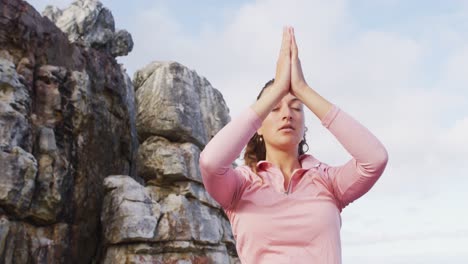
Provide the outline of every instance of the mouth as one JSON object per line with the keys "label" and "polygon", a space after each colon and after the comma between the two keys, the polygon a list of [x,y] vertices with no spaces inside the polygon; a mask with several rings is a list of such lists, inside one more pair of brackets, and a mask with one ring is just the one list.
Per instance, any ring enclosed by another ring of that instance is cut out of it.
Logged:
{"label": "mouth", "polygon": [[282,126],[279,128],[279,131],[287,131],[285,132],[289,131],[293,131],[296,129],[290,124],[286,124]]}

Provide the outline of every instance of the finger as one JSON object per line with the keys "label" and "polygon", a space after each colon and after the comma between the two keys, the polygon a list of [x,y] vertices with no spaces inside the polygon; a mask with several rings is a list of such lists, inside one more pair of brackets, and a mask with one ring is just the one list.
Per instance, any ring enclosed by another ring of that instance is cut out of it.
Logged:
{"label": "finger", "polygon": [[291,40],[290,28],[285,26],[283,29],[283,35],[281,49],[279,54],[285,56],[283,55],[289,56],[290,54]]}
{"label": "finger", "polygon": [[291,40],[292,38],[291,42],[292,44],[291,50],[291,54],[292,58],[297,59],[298,57],[298,49],[295,36],[294,29],[295,28],[291,28]]}

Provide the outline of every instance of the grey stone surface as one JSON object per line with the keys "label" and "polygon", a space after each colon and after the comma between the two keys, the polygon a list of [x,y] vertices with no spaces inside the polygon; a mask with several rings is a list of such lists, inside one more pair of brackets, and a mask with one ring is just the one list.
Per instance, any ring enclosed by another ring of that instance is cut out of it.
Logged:
{"label": "grey stone surface", "polygon": [[67,34],[68,38],[71,42],[76,42],[86,46],[105,51],[115,57],[127,55],[133,48],[133,41],[130,33],[125,30],[120,30],[116,31],[114,19],[110,10],[104,7],[100,1],[96,0],[78,0],[73,2],[70,6],[63,10],[58,9],[57,7],[47,6],[42,14],[47,17],[59,27],[63,32]]}
{"label": "grey stone surface", "polygon": [[[102,263],[151,263],[155,262],[170,263],[175,260],[187,263],[238,263],[235,250],[235,245],[228,222],[221,214],[220,210],[204,204],[190,195],[174,193],[174,190],[184,190],[184,184],[177,189],[159,188],[155,186],[144,187],[128,176],[109,176],[105,180],[106,195],[104,201],[102,217],[102,222],[104,229],[105,244],[107,249]],[[166,196],[160,198],[156,192],[167,190]],[[158,202],[153,198],[159,197]]]}
{"label": "grey stone surface", "polygon": [[134,84],[136,90],[137,110],[137,128],[141,142],[153,135],[164,137],[172,141],[181,142],[190,142],[201,148],[230,120],[229,111],[222,96],[204,77],[200,77],[197,73],[176,62],[154,62],[135,73]]}
{"label": "grey stone surface", "polygon": [[163,137],[153,136],[142,143],[138,151],[138,171],[140,176],[149,184],[158,184],[166,182],[167,183],[184,180],[193,180],[201,183],[202,181],[198,166],[198,159],[200,151],[196,146],[191,143],[173,143]]}
{"label": "grey stone surface", "polygon": [[[91,28],[92,34],[80,35],[78,42],[70,43],[69,37],[47,18],[42,16],[24,0],[2,1],[0,16],[0,229],[0,263],[89,263],[100,259],[101,250],[100,218],[104,193],[103,181],[107,175],[124,174],[136,178],[136,150],[138,145],[135,122],[135,105],[133,85],[109,51],[116,36],[115,29],[108,43],[101,47],[98,41],[105,40],[105,31],[113,29],[113,19],[109,11],[92,0],[74,4],[72,9],[87,9],[71,15],[71,11],[59,11],[53,8],[47,10],[53,20],[59,20],[64,13],[75,17],[75,21],[68,24],[80,33]],[[96,43],[87,46],[85,42]]]}
{"label": "grey stone surface", "polygon": [[36,160],[33,155],[25,151],[19,147],[15,147],[9,152],[0,151],[0,206],[15,217],[24,218],[28,216],[29,212],[29,207],[32,201],[35,188],[35,180],[38,169],[38,165]]}
{"label": "grey stone surface", "polygon": [[120,246],[110,247],[106,253],[103,263],[107,264],[122,263],[172,263],[195,264],[209,264],[213,263],[226,264],[234,264],[241,263],[235,258],[230,258],[225,247],[221,246],[207,246],[203,248],[191,242],[170,242],[172,243],[156,244],[144,244]]}
{"label": "grey stone surface", "polygon": [[176,238],[179,240],[194,240],[206,243],[216,244],[221,242],[223,231],[221,222],[217,212],[209,207],[203,206],[196,200],[190,201],[184,196],[175,194],[171,194],[161,202],[163,216],[158,227],[158,237],[162,240],[170,240]]}
{"label": "grey stone surface", "polygon": [[68,225],[64,223],[59,223],[44,227],[37,227],[24,222],[13,221],[9,220],[4,216],[0,216],[0,254],[2,263],[66,263],[66,252],[70,247],[70,243],[68,236],[70,230]]}
{"label": "grey stone surface", "polygon": [[104,235],[107,244],[115,244],[123,242],[146,241],[152,240],[155,236],[156,226],[161,213],[159,204],[153,201],[147,192],[144,187],[128,176],[110,176],[105,179],[104,185],[106,189],[106,194],[103,205],[103,211],[101,219],[104,229]]}
{"label": "grey stone surface", "polygon": [[17,72],[11,56],[6,50],[1,53],[4,58],[0,57],[0,150],[11,150],[12,147],[18,146],[28,151],[32,149],[30,134],[30,123],[27,117],[30,110],[30,106],[31,102],[28,89],[21,81],[22,80],[21,76]]}
{"label": "grey stone surface", "polygon": [[112,36],[110,52],[115,57],[120,56],[124,56],[128,55],[128,53],[132,51],[134,43],[131,35],[128,31],[124,30],[119,30]]}
{"label": "grey stone surface", "polygon": [[[175,62],[154,63],[150,64],[135,74],[134,81],[137,105],[137,125],[139,137],[141,141],[138,152],[137,169],[139,176],[143,178],[145,186],[136,187],[136,182],[121,184],[139,190],[144,188],[145,198],[146,204],[158,204],[160,208],[156,226],[152,224],[135,224],[147,221],[152,209],[143,209],[140,205],[123,203],[118,204],[122,209],[105,204],[104,214],[119,214],[120,210],[133,210],[130,226],[142,226],[154,231],[154,236],[150,238],[151,232],[146,232],[147,236],[131,243],[119,242],[129,240],[131,236],[126,234],[126,238],[109,239],[103,263],[239,263],[230,226],[218,203],[205,191],[198,165],[201,147],[229,121],[228,110],[222,97],[209,83],[205,78],[199,76],[193,71]],[[126,196],[125,191],[118,189],[112,190],[122,196]],[[122,232],[111,232],[114,237],[122,236]],[[129,225],[119,223],[114,227]],[[109,193],[105,198],[107,202]]]}

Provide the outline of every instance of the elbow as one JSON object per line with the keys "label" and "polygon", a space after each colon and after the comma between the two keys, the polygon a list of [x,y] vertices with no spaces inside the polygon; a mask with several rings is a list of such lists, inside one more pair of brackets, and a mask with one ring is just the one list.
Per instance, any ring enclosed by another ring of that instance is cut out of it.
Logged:
{"label": "elbow", "polygon": [[388,153],[386,149],[382,146],[374,155],[373,162],[372,161],[373,167],[372,165],[373,169],[371,170],[374,172],[372,173],[380,176],[382,174],[386,167],[388,162]]}
{"label": "elbow", "polygon": [[213,166],[210,162],[210,159],[207,159],[205,155],[203,155],[203,151],[200,155],[199,160],[199,168],[202,182],[207,192],[211,194],[213,190],[213,186],[212,186],[214,178],[213,180],[212,176],[214,175],[213,170],[214,172]]}
{"label": "elbow", "polygon": [[211,175],[223,174],[220,169],[222,168],[215,158],[211,157],[204,152],[203,151],[200,155],[199,160],[199,167],[203,180],[206,180],[206,177],[208,177]]}
{"label": "elbow", "polygon": [[382,147],[378,150],[374,150],[371,157],[365,161],[357,162],[358,170],[359,170],[361,175],[368,177],[380,177],[387,165],[388,161],[388,153],[386,149]]}
{"label": "elbow", "polygon": [[381,166],[385,168],[388,162],[388,154],[387,150],[383,147],[382,147],[376,156],[376,162]]}
{"label": "elbow", "polygon": [[206,154],[205,156],[203,151],[200,155],[199,160],[199,168],[203,178],[205,177],[203,176],[207,174],[206,172],[210,171],[210,164],[209,159],[206,158]]}

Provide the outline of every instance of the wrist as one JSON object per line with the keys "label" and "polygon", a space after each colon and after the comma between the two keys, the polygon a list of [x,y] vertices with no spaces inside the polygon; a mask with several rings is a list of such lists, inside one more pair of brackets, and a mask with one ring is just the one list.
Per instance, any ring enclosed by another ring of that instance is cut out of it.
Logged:
{"label": "wrist", "polygon": [[266,94],[274,100],[281,100],[289,91],[289,87],[286,87],[286,85],[273,83],[269,88],[265,89],[262,95]]}
{"label": "wrist", "polygon": [[310,92],[313,92],[313,89],[307,85],[307,83],[303,82],[305,83],[300,84],[295,86],[294,93],[294,95],[302,101],[302,98],[306,97]]}
{"label": "wrist", "polygon": [[284,95],[281,94],[281,91],[272,85],[268,88],[264,90],[264,91],[260,97],[252,106],[254,110],[262,120],[264,120],[278,102],[280,102],[282,98]]}

